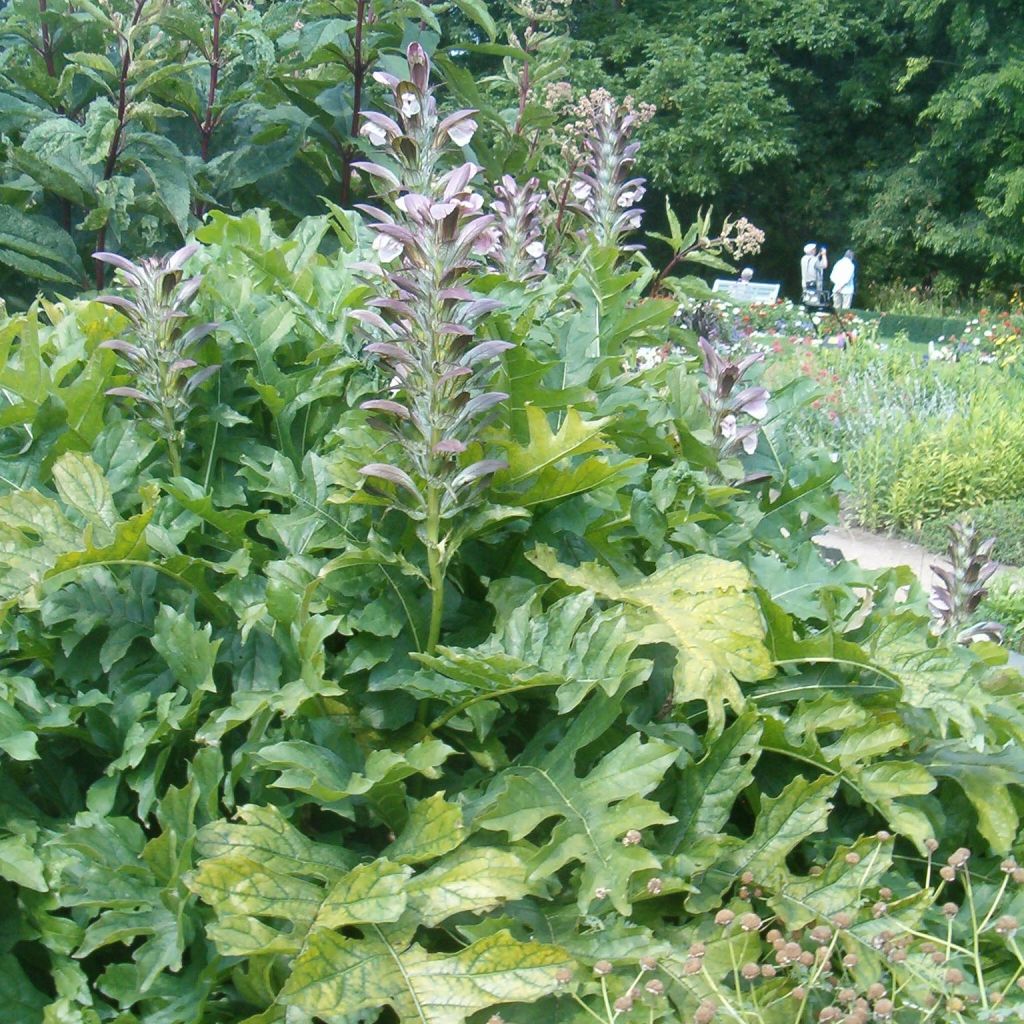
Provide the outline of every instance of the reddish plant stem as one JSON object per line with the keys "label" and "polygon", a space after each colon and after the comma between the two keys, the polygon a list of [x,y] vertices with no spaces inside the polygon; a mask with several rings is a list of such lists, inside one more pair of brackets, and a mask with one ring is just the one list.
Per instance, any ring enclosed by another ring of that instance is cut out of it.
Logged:
{"label": "reddish plant stem", "polygon": [[[131,32],[139,23],[147,0],[136,0],[133,16],[127,32],[122,35],[123,49],[119,80],[117,114],[117,122],[105,162],[102,180],[107,181],[112,178],[115,170],[127,117],[128,83],[132,60]],[[105,264],[96,260],[95,282],[97,290],[103,289],[105,280]],[[106,224],[98,231],[96,247],[99,252],[105,249]]]}
{"label": "reddish plant stem", "polygon": [[351,67],[353,78],[353,113],[351,127],[351,141],[343,153],[340,193],[340,205],[346,207],[349,203],[351,190],[352,164],[358,152],[355,144],[360,128],[362,95],[364,86],[364,78],[368,65],[363,54],[363,31],[368,0],[357,0],[355,32],[353,42],[353,59]]}
{"label": "reddish plant stem", "polygon": [[[211,139],[220,122],[220,117],[214,114],[221,64],[220,35],[221,23],[225,8],[225,0],[210,0],[209,8],[212,20],[211,49],[208,57],[209,69],[209,80],[206,110],[204,119],[199,125],[201,159],[205,163],[209,161]],[[195,213],[201,220],[205,212],[205,204],[200,200],[196,200]]]}
{"label": "reddish plant stem", "polygon": [[56,74],[52,40],[46,18],[47,12],[47,0],[39,0],[40,21],[41,29],[41,47],[40,52],[44,60],[49,77],[56,78]]}

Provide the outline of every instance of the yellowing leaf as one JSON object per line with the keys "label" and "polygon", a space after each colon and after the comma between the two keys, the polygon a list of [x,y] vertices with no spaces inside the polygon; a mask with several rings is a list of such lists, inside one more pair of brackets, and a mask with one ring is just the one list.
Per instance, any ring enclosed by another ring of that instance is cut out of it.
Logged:
{"label": "yellowing leaf", "polygon": [[431,928],[454,914],[471,911],[479,913],[488,911],[506,901],[519,899],[531,892],[534,887],[527,881],[528,867],[517,854],[507,849],[465,847],[447,857],[413,880],[408,887],[411,908],[423,924]]}
{"label": "yellowing leaf", "polygon": [[527,557],[544,572],[574,587],[590,590],[608,599],[621,602],[630,609],[634,635],[638,643],[670,643],[678,652],[675,673],[675,700],[680,703],[693,700],[706,701],[713,730],[718,732],[724,723],[724,702],[741,712],[746,701],[737,681],[750,682],[770,677],[775,671],[770,654],[764,642],[765,632],[751,577],[744,565],[703,555],[684,559],[636,582],[621,582],[611,570],[592,562],[576,567],[561,564],[551,548],[540,545]]}
{"label": "yellowing leaf", "polygon": [[316,931],[295,964],[279,998],[282,1003],[316,1015],[346,1015],[371,1007],[392,1006],[402,1024],[460,1024],[474,1013],[502,1003],[531,1003],[556,991],[558,970],[573,966],[570,957],[556,946],[516,941],[504,930],[450,955],[431,955],[418,945],[395,948],[383,928],[374,928],[372,937],[355,940],[327,930]]}
{"label": "yellowing leaf", "polygon": [[404,829],[387,851],[388,858],[402,864],[413,864],[430,860],[447,853],[459,846],[465,836],[461,810],[457,805],[446,802],[443,795],[439,793],[417,803],[412,809]]}

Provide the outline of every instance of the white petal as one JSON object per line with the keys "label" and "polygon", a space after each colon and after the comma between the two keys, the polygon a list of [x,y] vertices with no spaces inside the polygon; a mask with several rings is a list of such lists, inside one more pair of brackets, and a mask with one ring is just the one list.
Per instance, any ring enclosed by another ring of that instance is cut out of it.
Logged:
{"label": "white petal", "polygon": [[467,145],[472,139],[478,126],[476,121],[470,118],[468,118],[448,128],[448,134],[451,139],[456,145],[463,146]]}

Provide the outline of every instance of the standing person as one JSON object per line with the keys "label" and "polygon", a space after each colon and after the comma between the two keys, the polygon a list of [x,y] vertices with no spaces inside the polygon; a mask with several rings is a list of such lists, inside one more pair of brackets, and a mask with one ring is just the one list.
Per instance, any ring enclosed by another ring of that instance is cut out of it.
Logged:
{"label": "standing person", "polygon": [[823,288],[824,272],[828,265],[827,251],[824,246],[819,248],[815,242],[809,242],[804,247],[804,254],[801,260],[801,279],[804,296],[804,301],[818,302]]}
{"label": "standing person", "polygon": [[833,287],[833,299],[836,309],[847,309],[851,308],[855,284],[856,269],[853,250],[847,249],[842,258],[838,260],[832,270],[830,277]]}

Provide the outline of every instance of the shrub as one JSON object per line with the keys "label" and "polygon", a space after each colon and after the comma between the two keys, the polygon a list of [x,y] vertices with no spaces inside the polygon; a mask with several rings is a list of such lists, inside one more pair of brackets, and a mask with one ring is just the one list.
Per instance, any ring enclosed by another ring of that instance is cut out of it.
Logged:
{"label": "shrub", "polygon": [[[439,110],[427,54],[416,44],[386,83],[392,107],[369,118],[381,196],[358,216],[336,209],[281,234],[266,211],[208,217],[195,250],[121,268],[116,287],[149,309],[69,298],[0,321],[3,470],[0,485],[0,900],[4,913],[0,984],[23,1024],[386,1024],[460,1024],[490,1020],[616,1021],[635,1004],[648,1024],[697,1019],[744,993],[746,963],[759,964],[753,1011],[780,1001],[804,1024],[832,1006],[832,975],[855,979],[880,1016],[955,996],[962,1020],[982,1020],[989,991],[1014,984],[1020,968],[999,861],[1017,847],[1024,768],[1013,752],[1024,702],[1018,679],[930,631],[924,597],[896,600],[905,576],[826,568],[809,539],[836,515],[836,465],[791,447],[794,389],[767,396],[753,365],[704,348],[701,362],[678,355],[640,374],[619,369],[635,346],[665,346],[677,303],[644,297],[650,270],[627,250],[597,241],[633,233],[639,213],[629,106],[604,94],[575,182],[579,207],[544,218],[525,185],[487,183],[461,149],[478,129],[470,110]],[[985,991],[976,1013],[961,980],[924,975],[925,940]],[[801,948],[761,984],[770,924]],[[491,255],[514,229],[532,260],[500,269]],[[969,905],[968,914],[934,912],[946,894]],[[139,277],[160,276],[159,303]]]}
{"label": "shrub", "polygon": [[975,523],[980,534],[995,537],[997,542],[992,556],[1000,563],[1016,566],[1024,566],[1024,499],[994,500],[944,517],[923,521],[918,529],[905,532],[931,551],[941,552],[949,541],[947,526],[958,518],[968,517]]}

